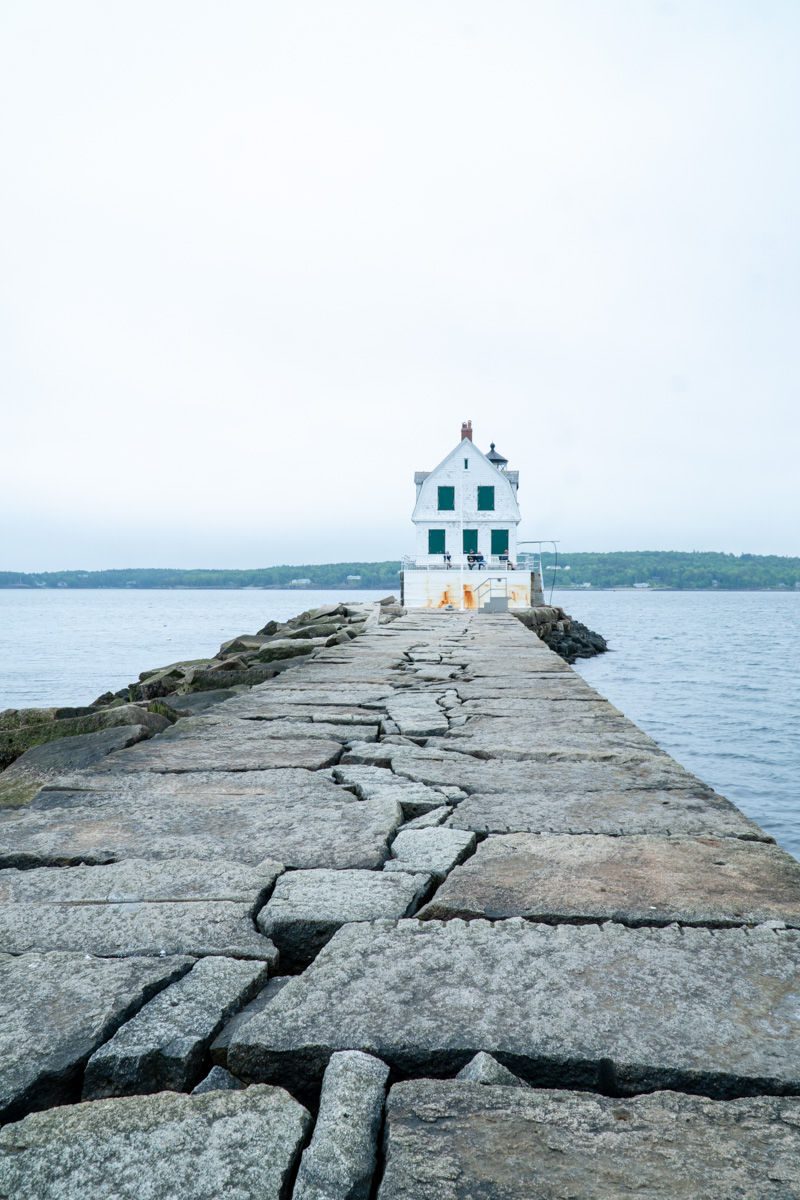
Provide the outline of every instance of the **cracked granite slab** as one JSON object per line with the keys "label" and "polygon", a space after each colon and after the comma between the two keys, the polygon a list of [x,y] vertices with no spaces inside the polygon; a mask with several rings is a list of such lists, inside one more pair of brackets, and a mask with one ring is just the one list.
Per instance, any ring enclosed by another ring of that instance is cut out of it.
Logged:
{"label": "cracked granite slab", "polygon": [[19,954],[31,950],[73,950],[100,956],[214,954],[276,961],[276,948],[253,929],[253,913],[283,869],[281,864],[267,861],[257,868],[223,861],[173,860],[132,860],[106,865],[0,871],[0,950]]}
{"label": "cracked granite slab", "polygon": [[15,1119],[31,1109],[62,1103],[74,1095],[84,1064],[92,1053],[161,988],[191,969],[191,958],[97,958],[86,954],[54,953],[0,954],[0,1119]]}
{"label": "cracked granite slab", "polygon": [[575,672],[545,675],[533,675],[514,672],[510,676],[481,679],[477,681],[465,681],[460,679],[452,685],[463,703],[473,702],[480,704],[494,700],[503,705],[513,707],[517,703],[534,702],[560,699],[598,701],[606,699]]}
{"label": "cracked granite slab", "polygon": [[472,682],[495,678],[498,674],[510,677],[523,672],[528,680],[537,676],[546,675],[561,676],[570,671],[570,667],[556,655],[527,655],[528,647],[520,647],[516,654],[499,654],[488,657],[473,656],[466,668],[465,674],[467,679]]}
{"label": "cracked granite slab", "polygon": [[638,1194],[651,1200],[720,1200],[739,1196],[748,1200],[785,1200],[800,1195],[800,1100],[778,1097],[762,1097],[724,1102],[667,1092],[622,1099],[569,1091],[527,1090],[450,1081],[423,1079],[395,1084],[388,1097],[385,1136],[385,1170],[377,1200],[535,1200],[609,1200]]}
{"label": "cracked granite slab", "polygon": [[543,1086],[613,1087],[622,1094],[671,1086],[724,1098],[762,1092],[800,1093],[800,934],[792,930],[665,928],[629,929],[619,924],[545,926],[514,919],[497,923],[400,921],[344,926],[303,974],[286,985],[264,1014],[255,1014],[231,1041],[227,1064],[236,1076],[258,1080],[283,1079],[287,1086],[308,1089],[319,1079],[331,1052],[357,1048],[376,1055],[403,1074],[454,1074],[482,1049],[516,1073]]}
{"label": "cracked granite slab", "polygon": [[81,775],[68,780],[72,787],[44,789],[26,810],[0,811],[0,866],[62,865],[81,862],[101,863],[123,858],[186,858],[256,864],[269,857],[291,868],[379,868],[388,855],[387,842],[404,819],[400,805],[389,799],[360,800],[322,775],[298,769],[256,772],[199,772],[188,774],[129,773]]}
{"label": "cracked granite slab", "polygon": [[469,720],[469,728],[479,731],[490,731],[494,728],[501,732],[509,728],[509,721],[527,728],[531,725],[560,727],[566,723],[581,728],[590,725],[601,729],[606,728],[615,729],[622,723],[638,729],[625,715],[608,701],[599,697],[576,699],[565,697],[557,699],[517,699],[513,695],[508,699],[470,700],[460,705],[458,711]]}
{"label": "cracked granite slab", "polygon": [[[687,790],[700,794],[711,794],[711,789],[666,754],[625,755],[621,753],[584,756],[578,752],[543,754],[539,757],[516,761],[502,758],[486,759],[452,751],[443,745],[412,749],[404,746],[365,746],[360,756],[366,762],[368,750],[388,754],[393,771],[399,775],[431,786],[454,785],[469,793],[532,793],[548,796],[587,792],[641,790]],[[357,751],[346,751],[342,763],[352,762]]]}
{"label": "cracked granite slab", "polygon": [[394,839],[391,848],[392,857],[384,864],[383,871],[393,873],[413,871],[428,872],[436,879],[441,880],[459,863],[463,861],[475,846],[475,835],[466,831],[436,826],[422,829],[401,829]]}
{"label": "cracked granite slab", "polygon": [[[303,685],[314,688],[319,687],[321,692],[336,688],[340,689],[340,695],[352,701],[354,688],[374,686],[376,692],[381,691],[385,696],[387,685],[391,687],[395,674],[398,680],[406,678],[397,666],[397,655],[385,661],[370,662],[366,660],[359,662],[353,650],[354,642],[341,649],[349,656],[338,661],[323,660],[321,655],[313,662],[303,664]],[[293,672],[291,682],[297,687],[299,672]]]}
{"label": "cracked granite slab", "polygon": [[269,900],[258,915],[258,928],[279,947],[282,970],[289,964],[308,964],[343,924],[380,918],[401,918],[413,912],[429,886],[431,875],[422,873],[412,874],[409,870],[393,873],[357,870],[312,870],[291,872],[282,877]]}
{"label": "cracked granite slab", "polygon": [[518,916],[542,921],[618,921],[630,926],[678,923],[711,926],[753,925],[774,922],[800,927],[800,863],[775,845],[732,838],[564,836],[511,834],[490,837],[478,846],[475,856],[452,872],[418,916],[423,919],[482,918],[497,920]]}
{"label": "cracked granite slab", "polygon": [[245,740],[248,746],[268,738],[292,740],[298,738],[321,738],[342,742],[354,740],[376,741],[379,719],[363,721],[322,719],[322,715],[296,718],[293,713],[286,713],[267,719],[254,713],[236,713],[232,715],[225,711],[217,711],[178,722],[162,735],[165,741],[181,742],[193,738],[234,741],[238,744]]}
{"label": "cracked granite slab", "polygon": [[[225,709],[226,713],[231,712],[236,718],[256,721],[306,723],[340,726],[372,727],[379,724],[383,716],[382,710],[354,705],[311,702],[308,694],[301,702],[289,703],[285,699],[273,697],[268,704],[266,697],[255,698],[248,694],[238,698]],[[337,728],[337,740],[340,733]]]}
{"label": "cracked granite slab", "polygon": [[76,1104],[33,1115],[0,1131],[0,1194],[19,1200],[146,1200],[175,1200],[176,1196],[200,1200],[285,1200],[295,1166],[312,1120],[307,1110],[281,1088],[259,1086],[241,1091],[215,1091],[191,1097],[170,1092]]}
{"label": "cracked granite slab", "polygon": [[387,701],[387,711],[389,716],[398,726],[402,735],[412,737],[425,737],[435,734],[446,733],[450,725],[444,711],[437,702],[436,696],[427,693],[416,692],[398,693]]}
{"label": "cracked granite slab", "polygon": [[[316,771],[337,762],[342,752],[342,743],[322,736],[309,736],[303,724],[297,724],[298,736],[270,736],[266,731],[271,723],[236,721],[213,727],[204,733],[164,735],[110,756],[100,765],[106,772],[144,771],[159,772],[234,771],[251,771],[285,768],[300,768]],[[204,718],[187,718],[198,721]]]}
{"label": "cracked granite slab", "polygon": [[348,765],[334,767],[332,773],[334,778],[344,786],[352,789],[362,799],[389,799],[400,803],[405,819],[413,819],[441,807],[444,797],[441,791],[406,779],[393,774],[390,769],[373,766]]}
{"label": "cracked granite slab", "polygon": [[267,980],[268,968],[265,964],[216,957],[199,960],[190,972],[149,1001],[90,1057],[85,1069],[82,1096],[83,1100],[164,1091],[188,1091],[202,1076],[208,1046],[229,1017],[250,1001]]}
{"label": "cracked granite slab", "polygon": [[271,888],[283,869],[282,864],[268,859],[254,865],[230,862],[218,857],[214,862],[192,859],[156,860],[131,858],[121,862],[97,866],[80,865],[69,868],[42,868],[23,871],[11,869],[0,871],[0,905],[16,903],[109,904],[205,901],[225,901],[256,904],[258,897]]}
{"label": "cracked granite slab", "polygon": [[610,754],[623,754],[631,756],[666,755],[656,742],[624,718],[611,715],[598,716],[585,720],[553,717],[545,721],[535,719],[473,716],[463,725],[451,731],[447,739],[436,737],[428,739],[427,748],[440,749],[446,748],[493,759],[501,758],[509,760],[534,759],[547,754],[601,758]]}
{"label": "cracked granite slab", "polygon": [[770,843],[774,840],[724,798],[701,786],[697,791],[675,789],[631,790],[616,789],[563,793],[551,792],[535,784],[526,784],[518,791],[471,795],[459,804],[447,822],[451,827],[472,830],[479,834],[529,833],[621,835],[690,835],[739,838]]}
{"label": "cracked granite slab", "polygon": [[360,685],[350,682],[346,688],[321,687],[318,682],[304,680],[301,673],[294,673],[289,680],[280,677],[249,690],[242,700],[256,712],[260,706],[282,708],[285,715],[290,715],[295,705],[317,705],[336,707],[358,706],[365,709],[383,711],[387,695],[393,694],[391,686]]}
{"label": "cracked granite slab", "polygon": [[179,954],[200,955],[217,955],[277,962],[277,949],[268,939],[259,935],[252,927],[252,904],[219,901],[214,903],[198,902],[97,904],[90,903],[74,905],[23,903],[0,907],[0,950],[17,954],[32,951],[62,950],[88,953],[104,957],[158,956]]}

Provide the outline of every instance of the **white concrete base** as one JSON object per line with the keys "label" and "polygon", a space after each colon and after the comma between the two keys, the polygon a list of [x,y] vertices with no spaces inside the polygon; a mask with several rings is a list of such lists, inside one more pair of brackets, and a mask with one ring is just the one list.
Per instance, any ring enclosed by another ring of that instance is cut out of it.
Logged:
{"label": "white concrete base", "polygon": [[448,608],[475,610],[483,608],[489,600],[507,597],[509,609],[531,607],[532,581],[531,571],[497,571],[463,569],[404,570],[401,574],[402,602],[406,608]]}

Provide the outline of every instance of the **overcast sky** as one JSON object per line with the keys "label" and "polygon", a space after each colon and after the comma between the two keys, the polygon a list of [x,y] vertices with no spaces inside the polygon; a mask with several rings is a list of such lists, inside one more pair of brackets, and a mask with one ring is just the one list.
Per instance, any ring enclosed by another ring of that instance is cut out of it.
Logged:
{"label": "overcast sky", "polygon": [[800,554],[798,483],[800,4],[795,0],[228,0],[4,1],[0,13],[0,446],[0,569],[127,566],[243,566],[394,557],[412,548],[413,471],[432,468],[456,443],[462,418],[471,418],[482,450],[493,440],[521,473],[522,537],[558,537],[566,550],[677,548]]}

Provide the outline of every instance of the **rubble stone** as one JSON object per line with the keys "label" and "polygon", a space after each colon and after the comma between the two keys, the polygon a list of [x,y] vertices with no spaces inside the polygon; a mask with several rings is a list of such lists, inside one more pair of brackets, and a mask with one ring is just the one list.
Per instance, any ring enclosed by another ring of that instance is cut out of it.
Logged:
{"label": "rubble stone", "polygon": [[527,1083],[504,1067],[491,1055],[481,1051],[464,1067],[458,1072],[456,1079],[461,1082],[518,1087],[528,1087]]}
{"label": "rubble stone", "polygon": [[387,1066],[372,1056],[356,1052],[342,1052],[333,1055],[326,1070],[322,1086],[319,1113],[310,1145],[303,1153],[292,1200],[369,1200],[377,1155],[377,1143],[389,1070]]}

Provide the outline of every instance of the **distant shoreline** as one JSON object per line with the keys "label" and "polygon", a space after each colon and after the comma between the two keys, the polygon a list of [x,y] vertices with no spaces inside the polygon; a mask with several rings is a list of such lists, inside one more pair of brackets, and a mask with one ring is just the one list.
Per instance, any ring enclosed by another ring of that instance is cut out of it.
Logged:
{"label": "distant shoreline", "polygon": [[[546,591],[554,584],[560,590],[573,592],[619,590],[664,591],[800,591],[800,557],[746,554],[736,555],[710,551],[626,551],[608,552],[543,553],[541,558]],[[272,590],[357,592],[371,590],[389,593],[399,591],[401,563],[398,559],[375,562],[345,562],[321,564],[287,564],[251,569],[145,568],[27,572],[0,571],[0,590]]]}
{"label": "distant shoreline", "polygon": [[[381,591],[380,587],[373,585],[316,584],[300,586],[291,586],[280,584],[258,585],[236,585],[216,583],[200,585],[178,585],[158,584],[136,585],[95,584],[79,585],[46,585],[6,584],[0,583],[0,591],[9,591],[30,593],[76,591],[101,591],[136,592],[159,591],[227,591],[231,592],[256,591],[308,592],[331,591],[352,592]],[[743,592],[794,594],[800,595],[800,589],[787,587],[751,587],[743,586],[721,587],[689,587],[649,586],[644,588],[624,585],[583,587],[579,585],[563,585],[556,583],[554,592],[580,594],[615,592],[632,592],[644,594],[671,592],[693,592],[733,594]],[[550,586],[548,582],[544,590],[549,594]]]}

